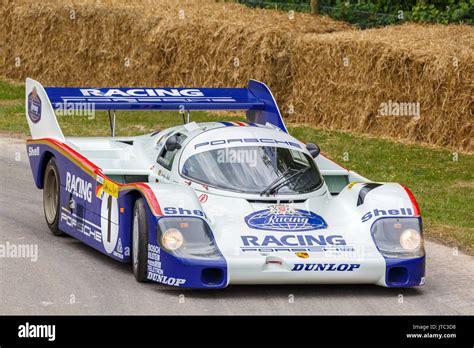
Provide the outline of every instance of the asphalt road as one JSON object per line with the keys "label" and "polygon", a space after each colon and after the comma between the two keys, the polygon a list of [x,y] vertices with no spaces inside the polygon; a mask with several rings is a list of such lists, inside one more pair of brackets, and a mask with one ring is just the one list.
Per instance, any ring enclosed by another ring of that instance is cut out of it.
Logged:
{"label": "asphalt road", "polygon": [[0,257],[0,314],[236,314],[295,314],[299,315],[312,314],[358,314],[362,315],[373,314],[440,314],[474,314],[474,257],[454,252],[452,248],[430,242],[426,242],[427,256],[427,271],[426,286],[414,289],[391,289],[368,285],[232,286],[226,289],[209,291],[180,289],[154,284],[140,284],[135,281],[129,265],[121,264],[69,237],[54,237],[49,231],[44,220],[42,204],[42,191],[35,188],[25,149],[25,140],[2,137],[0,141],[0,244],[27,244],[38,245],[38,258],[36,262],[26,258]]}

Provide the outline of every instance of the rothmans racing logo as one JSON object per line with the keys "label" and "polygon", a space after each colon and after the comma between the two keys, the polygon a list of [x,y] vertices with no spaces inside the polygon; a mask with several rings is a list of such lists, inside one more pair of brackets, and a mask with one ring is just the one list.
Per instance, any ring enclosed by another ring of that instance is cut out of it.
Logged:
{"label": "rothmans racing logo", "polygon": [[322,235],[300,234],[280,234],[276,235],[255,236],[249,235],[241,236],[243,246],[240,248],[242,252],[294,252],[298,253],[303,252],[315,252],[338,251],[350,252],[355,251],[353,247],[347,245],[342,235]]}
{"label": "rothmans racing logo", "polygon": [[312,212],[298,209],[285,205],[275,205],[270,207],[267,209],[257,211],[245,217],[245,221],[250,228],[271,231],[295,231],[297,232],[314,230],[327,228],[327,224],[322,217]]}
{"label": "rothmans racing logo", "polygon": [[42,103],[37,91],[36,87],[33,87],[32,91],[29,94],[27,100],[27,112],[30,119],[32,123],[37,123],[41,120]]}

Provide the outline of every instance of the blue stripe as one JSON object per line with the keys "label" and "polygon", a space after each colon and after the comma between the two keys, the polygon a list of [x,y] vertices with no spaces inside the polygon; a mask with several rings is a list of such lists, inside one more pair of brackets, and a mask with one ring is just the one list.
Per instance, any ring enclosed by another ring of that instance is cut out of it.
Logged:
{"label": "blue stripe", "polygon": [[229,122],[218,122],[220,123],[227,127],[232,126],[233,126],[235,125]]}

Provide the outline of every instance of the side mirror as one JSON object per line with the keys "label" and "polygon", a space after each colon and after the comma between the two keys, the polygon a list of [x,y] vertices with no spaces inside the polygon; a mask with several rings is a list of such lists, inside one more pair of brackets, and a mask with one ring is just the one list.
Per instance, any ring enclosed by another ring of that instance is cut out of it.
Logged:
{"label": "side mirror", "polygon": [[315,158],[320,154],[320,148],[317,144],[311,143],[307,143],[306,148],[309,152],[312,157]]}
{"label": "side mirror", "polygon": [[179,139],[178,135],[172,135],[166,140],[165,145],[165,149],[170,152],[181,149],[181,144],[179,143]]}

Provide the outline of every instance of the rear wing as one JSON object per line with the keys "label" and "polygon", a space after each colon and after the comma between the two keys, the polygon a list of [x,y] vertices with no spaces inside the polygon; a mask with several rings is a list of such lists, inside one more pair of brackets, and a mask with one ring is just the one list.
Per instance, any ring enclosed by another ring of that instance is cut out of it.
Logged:
{"label": "rear wing", "polygon": [[48,137],[64,141],[64,137],[57,121],[55,111],[72,110],[81,110],[88,108],[95,110],[115,110],[132,110],[177,110],[183,112],[194,110],[245,110],[248,123],[264,124],[270,123],[287,132],[284,122],[275,100],[269,88],[261,82],[254,80],[249,80],[247,88],[158,88],[154,87],[138,88],[94,88],[82,87],[78,88],[44,87],[37,81],[26,78],[26,114],[32,139]]}

